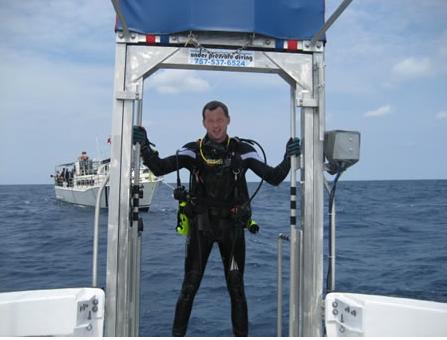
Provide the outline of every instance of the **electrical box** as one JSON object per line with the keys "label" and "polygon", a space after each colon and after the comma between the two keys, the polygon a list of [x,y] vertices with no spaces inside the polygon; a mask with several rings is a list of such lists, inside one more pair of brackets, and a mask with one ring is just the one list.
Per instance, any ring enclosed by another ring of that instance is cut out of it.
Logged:
{"label": "electrical box", "polygon": [[335,173],[343,171],[354,164],[359,160],[360,148],[360,133],[356,131],[333,130],[325,132],[324,149],[324,154],[329,163],[328,169],[329,173]]}

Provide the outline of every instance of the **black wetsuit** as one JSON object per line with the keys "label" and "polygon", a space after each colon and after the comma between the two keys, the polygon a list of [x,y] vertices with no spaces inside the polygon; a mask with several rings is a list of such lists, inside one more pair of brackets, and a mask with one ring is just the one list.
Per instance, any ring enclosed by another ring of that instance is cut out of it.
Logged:
{"label": "black wetsuit", "polygon": [[191,172],[190,189],[191,198],[190,207],[190,230],[187,239],[187,246],[185,262],[185,273],[181,292],[177,302],[172,334],[174,336],[185,336],[194,298],[199,287],[214,241],[218,244],[224,268],[227,286],[231,299],[231,311],[234,336],[248,336],[248,317],[243,278],[245,261],[245,250],[244,227],[251,214],[245,174],[248,168],[272,185],[279,185],[286,177],[290,169],[290,161],[287,157],[275,168],[266,165],[255,150],[249,143],[233,138],[220,144],[212,143],[206,136],[203,141],[192,142],[187,144],[174,155],[160,160],[157,152],[153,152],[147,147],[142,150],[144,164],[148,166],[155,175],[160,176],[182,168],[187,168]]}

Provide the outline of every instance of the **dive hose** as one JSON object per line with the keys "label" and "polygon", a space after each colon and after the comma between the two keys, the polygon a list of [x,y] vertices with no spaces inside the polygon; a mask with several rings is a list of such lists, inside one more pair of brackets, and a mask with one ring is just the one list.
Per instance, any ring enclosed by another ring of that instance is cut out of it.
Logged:
{"label": "dive hose", "polygon": [[328,266],[326,280],[326,286],[327,292],[330,292],[334,289],[331,287],[332,275],[332,241],[331,243],[332,236],[332,221],[333,207],[333,203],[335,198],[335,194],[337,183],[340,177],[343,172],[343,170],[337,172],[333,182],[333,184],[329,194],[328,203],[329,218],[328,243]]}
{"label": "dive hose", "polygon": [[[242,139],[242,138],[238,140],[240,140],[249,143],[249,144],[258,146],[261,151],[263,155],[264,160],[264,164],[267,165],[267,160],[266,155],[264,150],[260,144],[254,140],[248,139]],[[259,182],[258,186],[252,195],[248,200],[248,201],[243,204],[244,205],[249,205],[254,198],[256,196],[264,182],[264,179],[261,179],[260,184]]]}

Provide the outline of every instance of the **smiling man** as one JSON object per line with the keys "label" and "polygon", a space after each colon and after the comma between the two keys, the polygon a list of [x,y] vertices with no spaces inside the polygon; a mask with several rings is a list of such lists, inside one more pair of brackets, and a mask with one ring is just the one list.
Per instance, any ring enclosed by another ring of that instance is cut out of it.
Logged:
{"label": "smiling man", "polygon": [[264,163],[250,143],[246,140],[228,137],[227,129],[231,119],[226,105],[218,101],[211,101],[205,105],[202,111],[203,125],[206,131],[204,138],[186,144],[174,155],[161,159],[157,151],[151,148],[145,129],[135,126],[133,133],[133,144],[140,143],[144,163],[157,176],[164,175],[182,168],[188,169],[191,174],[187,199],[187,213],[190,224],[186,240],[185,272],[181,291],[177,302],[172,332],[172,336],[185,336],[194,298],[200,285],[213,244],[217,241],[224,268],[226,283],[231,299],[231,313],[234,336],[248,336],[248,321],[247,304],[244,289],[245,241],[244,228],[255,234],[260,228],[251,221],[251,208],[245,175],[248,168],[272,185],[279,185],[286,177],[290,169],[290,155],[300,155],[300,139],[289,140],[284,158],[280,164],[274,168]]}
{"label": "smiling man", "polygon": [[215,102],[211,102],[205,106],[202,114],[203,116],[203,124],[207,132],[207,136],[212,140],[217,143],[222,143],[227,137],[227,128],[230,122],[230,118],[229,116],[227,107],[223,103]]}

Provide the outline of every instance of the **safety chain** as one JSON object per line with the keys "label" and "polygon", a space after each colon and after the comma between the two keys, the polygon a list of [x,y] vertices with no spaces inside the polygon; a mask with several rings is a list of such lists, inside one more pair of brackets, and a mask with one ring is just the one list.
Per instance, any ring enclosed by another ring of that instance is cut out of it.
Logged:
{"label": "safety chain", "polygon": [[[214,53],[208,49],[207,48],[202,46],[199,41],[197,35],[196,35],[191,31],[190,30],[186,41],[184,45],[184,47],[188,47],[188,45],[192,44],[195,48],[199,48],[209,54]],[[255,33],[252,33],[252,34],[249,40],[242,46],[232,52],[228,52],[232,55],[240,55],[241,51],[245,50],[249,45],[253,44],[253,42],[255,38]]]}

